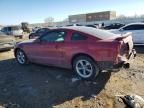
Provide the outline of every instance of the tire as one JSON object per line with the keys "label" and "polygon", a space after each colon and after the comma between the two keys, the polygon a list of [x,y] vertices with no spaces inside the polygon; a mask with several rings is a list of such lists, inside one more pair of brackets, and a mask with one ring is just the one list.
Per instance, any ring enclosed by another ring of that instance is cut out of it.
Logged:
{"label": "tire", "polygon": [[16,59],[19,64],[23,65],[28,64],[28,60],[26,54],[24,53],[25,52],[19,49],[16,51]]}
{"label": "tire", "polygon": [[99,67],[98,66],[95,61],[93,61],[90,57],[86,56],[78,56],[78,58],[77,56],[75,60],[74,58],[73,64],[73,68],[76,74],[80,77],[85,80],[93,80],[94,79],[99,75],[100,71]]}
{"label": "tire", "polygon": [[33,36],[29,35],[29,39],[32,39],[32,37]]}

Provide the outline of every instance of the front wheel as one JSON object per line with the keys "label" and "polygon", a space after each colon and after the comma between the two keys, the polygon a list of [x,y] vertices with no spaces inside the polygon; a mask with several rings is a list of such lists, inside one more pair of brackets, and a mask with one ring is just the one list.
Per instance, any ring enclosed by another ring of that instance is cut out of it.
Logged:
{"label": "front wheel", "polygon": [[16,59],[18,63],[22,65],[27,64],[27,58],[25,54],[22,50],[17,50],[16,55]]}
{"label": "front wheel", "polygon": [[77,75],[81,77],[83,79],[88,80],[92,80],[98,76],[100,71],[99,67],[97,65],[90,57],[84,56],[79,56],[74,60],[73,64],[73,68]]}

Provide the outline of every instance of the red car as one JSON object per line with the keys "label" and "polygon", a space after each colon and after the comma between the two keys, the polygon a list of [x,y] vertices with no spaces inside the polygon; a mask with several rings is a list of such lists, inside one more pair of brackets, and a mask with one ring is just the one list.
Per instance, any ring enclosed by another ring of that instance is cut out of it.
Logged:
{"label": "red car", "polygon": [[82,78],[88,80],[92,79],[98,76],[99,73],[103,70],[111,70],[111,69],[123,67],[128,68],[129,66],[129,62],[128,64],[129,59],[136,54],[135,50],[133,48],[133,43],[131,34],[127,34],[123,35],[124,36],[114,34],[107,31],[88,27],[80,26],[75,26],[71,27],[59,28],[51,30],[45,34],[38,38],[34,40],[28,40],[30,41],[20,43],[16,45],[14,52],[16,59],[19,63],[23,65],[28,63],[29,62],[53,66],[55,66],[72,69]]}

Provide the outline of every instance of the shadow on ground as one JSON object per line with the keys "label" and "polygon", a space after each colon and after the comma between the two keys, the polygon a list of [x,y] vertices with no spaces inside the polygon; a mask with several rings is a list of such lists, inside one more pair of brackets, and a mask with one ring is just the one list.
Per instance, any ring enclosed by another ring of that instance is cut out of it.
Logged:
{"label": "shadow on ground", "polygon": [[99,77],[94,81],[95,83],[91,82],[83,81],[72,82],[71,78],[75,76],[71,70],[62,69],[60,68],[43,66],[31,64],[24,66],[19,65],[14,59],[8,59],[10,60],[6,60],[0,61],[0,104],[9,108],[41,108],[52,107],[57,105],[62,104],[65,102],[73,99],[79,97],[84,101],[90,99],[92,95],[96,95],[100,93],[103,89],[105,86],[111,75],[111,73],[101,73]]}

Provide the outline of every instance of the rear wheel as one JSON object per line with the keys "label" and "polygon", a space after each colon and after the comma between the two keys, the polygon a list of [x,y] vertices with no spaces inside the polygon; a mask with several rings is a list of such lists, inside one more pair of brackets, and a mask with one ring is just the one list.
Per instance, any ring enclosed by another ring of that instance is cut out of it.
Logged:
{"label": "rear wheel", "polygon": [[81,77],[83,79],[88,80],[92,80],[98,76],[100,71],[98,66],[97,65],[90,57],[84,56],[79,56],[74,60],[73,64],[73,68],[77,75]]}
{"label": "rear wheel", "polygon": [[22,65],[27,64],[28,61],[26,56],[24,52],[25,51],[23,51],[19,49],[18,51],[17,49],[16,55],[16,59],[18,63]]}

